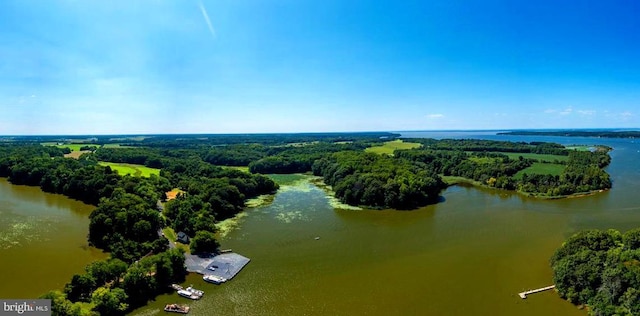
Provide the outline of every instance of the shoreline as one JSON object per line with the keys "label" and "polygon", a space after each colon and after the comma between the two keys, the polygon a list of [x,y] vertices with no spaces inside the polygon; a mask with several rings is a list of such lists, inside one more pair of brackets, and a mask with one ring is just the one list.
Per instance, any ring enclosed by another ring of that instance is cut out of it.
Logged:
{"label": "shoreline", "polygon": [[[610,188],[605,189],[601,189],[584,192],[579,192],[568,195],[550,196],[545,195],[541,194],[529,193],[516,190],[508,190],[492,187],[475,180],[461,177],[453,176],[442,176],[444,181],[447,185],[448,187],[453,186],[464,184],[491,190],[507,192],[516,194],[541,200],[557,200],[562,199],[577,198],[596,195],[597,194],[606,192],[610,190]],[[444,177],[448,177],[450,181],[444,180]]]}

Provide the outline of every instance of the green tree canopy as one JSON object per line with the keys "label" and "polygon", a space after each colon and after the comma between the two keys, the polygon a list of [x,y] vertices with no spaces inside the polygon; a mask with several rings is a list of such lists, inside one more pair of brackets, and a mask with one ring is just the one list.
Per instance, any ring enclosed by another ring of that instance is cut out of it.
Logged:
{"label": "green tree canopy", "polygon": [[217,251],[219,247],[219,244],[216,239],[214,234],[210,232],[206,231],[198,231],[195,236],[191,240],[190,247],[191,253],[213,253]]}

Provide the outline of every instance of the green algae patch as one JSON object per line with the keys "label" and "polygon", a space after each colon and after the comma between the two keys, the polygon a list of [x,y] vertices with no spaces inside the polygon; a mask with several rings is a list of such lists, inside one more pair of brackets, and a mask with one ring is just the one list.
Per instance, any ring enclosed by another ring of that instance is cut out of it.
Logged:
{"label": "green algae patch", "polygon": [[308,218],[304,215],[302,211],[286,211],[284,212],[280,212],[274,217],[277,219],[285,223],[290,223],[297,220],[308,220]]}
{"label": "green algae patch", "polygon": [[266,206],[273,202],[275,195],[271,194],[272,195],[261,195],[257,197],[249,199],[245,202],[245,206],[250,208],[254,208]]}
{"label": "green algae patch", "polygon": [[24,246],[30,243],[42,240],[43,239],[42,234],[50,231],[50,224],[42,220],[35,217],[28,217],[20,221],[13,221],[9,223],[0,230],[0,249],[5,250],[15,247]]}
{"label": "green algae patch", "polygon": [[[310,192],[313,188],[312,182],[314,178],[318,177],[312,175],[306,174],[292,174],[288,175],[272,175],[269,176],[280,185],[278,193],[291,191],[306,192]],[[277,178],[272,177],[277,176]]]}
{"label": "green algae patch", "polygon": [[350,205],[342,202],[333,195],[327,195],[327,199],[329,204],[335,209],[348,210],[363,210],[363,208],[355,206]]}
{"label": "green algae patch", "polygon": [[335,198],[335,193],[332,189],[332,187],[324,182],[322,177],[314,176],[309,181],[319,188],[325,192],[327,201],[331,207],[335,209],[348,210],[363,210],[363,208],[357,206],[353,206],[342,202],[336,196]]}
{"label": "green algae patch", "polygon": [[247,212],[242,212],[237,214],[233,217],[226,219],[215,224],[217,231],[216,233],[219,238],[223,239],[232,231],[238,228],[243,218],[247,216]]}

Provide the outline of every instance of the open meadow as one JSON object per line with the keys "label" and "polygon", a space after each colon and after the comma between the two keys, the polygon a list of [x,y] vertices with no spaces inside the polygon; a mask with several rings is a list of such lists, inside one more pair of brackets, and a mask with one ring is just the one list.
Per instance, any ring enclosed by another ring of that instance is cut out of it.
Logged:
{"label": "open meadow", "polygon": [[394,150],[405,150],[422,147],[422,145],[418,143],[404,142],[401,140],[392,140],[394,141],[389,141],[382,144],[382,145],[370,147],[364,150],[367,152],[371,152],[381,154],[393,155]]}
{"label": "open meadow", "polygon": [[143,165],[121,163],[103,162],[99,162],[100,165],[107,166],[111,167],[111,169],[116,171],[122,176],[129,174],[133,176],[150,177],[152,174],[159,175],[160,169],[152,168],[147,167]]}
{"label": "open meadow", "polygon": [[537,174],[541,174],[560,175],[564,170],[566,166],[561,164],[547,163],[541,163],[535,162],[531,166],[520,171],[514,175],[514,179],[521,179],[523,174],[530,174],[528,175]]}

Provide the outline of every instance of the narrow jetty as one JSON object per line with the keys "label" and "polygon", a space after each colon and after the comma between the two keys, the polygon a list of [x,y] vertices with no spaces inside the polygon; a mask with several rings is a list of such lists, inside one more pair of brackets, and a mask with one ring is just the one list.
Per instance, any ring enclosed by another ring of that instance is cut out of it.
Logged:
{"label": "narrow jetty", "polygon": [[519,293],[518,294],[522,299],[526,299],[526,297],[527,295],[536,293],[549,290],[555,288],[555,285],[550,285],[552,286],[549,286],[537,289],[527,291]]}

